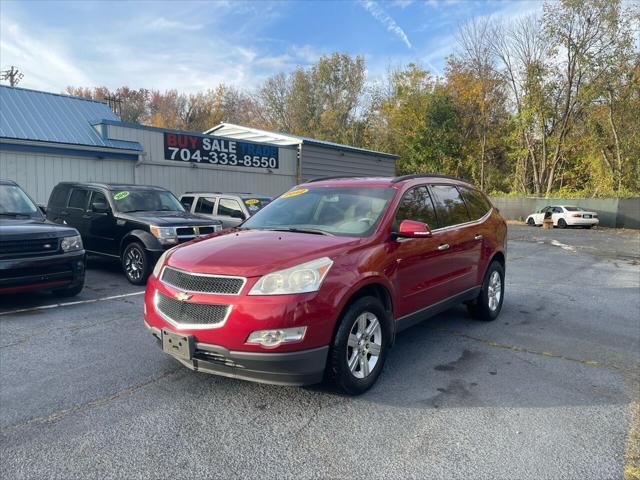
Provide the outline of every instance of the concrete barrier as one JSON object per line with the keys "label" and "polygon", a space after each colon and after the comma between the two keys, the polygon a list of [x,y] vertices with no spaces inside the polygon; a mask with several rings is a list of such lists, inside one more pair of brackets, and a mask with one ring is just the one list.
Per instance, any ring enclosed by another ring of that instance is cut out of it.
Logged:
{"label": "concrete barrier", "polygon": [[520,197],[491,197],[494,206],[499,209],[504,218],[511,220],[525,220],[528,215],[548,205],[573,205],[598,212],[601,226],[619,228],[640,228],[640,197],[619,199],[620,198],[586,198],[572,199]]}

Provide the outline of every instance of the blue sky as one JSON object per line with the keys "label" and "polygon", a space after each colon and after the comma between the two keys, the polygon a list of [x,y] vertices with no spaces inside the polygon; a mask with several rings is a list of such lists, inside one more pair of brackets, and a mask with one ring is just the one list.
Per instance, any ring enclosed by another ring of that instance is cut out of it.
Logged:
{"label": "blue sky", "polygon": [[253,2],[221,1],[99,2],[79,1],[55,2],[0,0],[0,64],[3,69],[11,65],[19,66],[25,76],[20,85],[24,87],[60,92],[68,85],[117,87],[123,85],[191,92],[213,88],[221,82],[245,89],[254,89],[268,76],[313,63],[322,55],[336,51],[365,55],[369,82],[380,78],[389,67],[416,61],[436,74],[442,70],[446,56],[456,51],[455,33],[457,26],[474,17],[490,15],[508,21],[520,16],[542,12],[542,1],[470,1],[455,0],[429,1],[408,0],[386,1],[261,1]]}

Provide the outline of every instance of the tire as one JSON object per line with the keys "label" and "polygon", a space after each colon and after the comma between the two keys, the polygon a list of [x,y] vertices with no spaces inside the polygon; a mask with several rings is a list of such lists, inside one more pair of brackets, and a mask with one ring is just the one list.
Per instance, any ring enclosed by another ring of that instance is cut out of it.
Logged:
{"label": "tire", "polygon": [[[483,321],[493,321],[499,316],[504,298],[504,267],[497,261],[493,261],[490,265],[485,275],[481,290],[478,296],[474,301],[467,304],[468,311],[476,318]],[[496,289],[496,275],[499,280],[497,287],[498,294],[497,297],[492,294]]]}
{"label": "tire", "polygon": [[561,218],[561,219],[558,220],[557,225],[559,228],[563,229],[567,228],[567,224],[565,220]]}
{"label": "tire", "polygon": [[533,218],[531,217],[529,217],[527,221],[527,224],[530,226],[535,226],[535,222]]}
{"label": "tire", "polygon": [[144,285],[151,272],[152,266],[150,259],[150,256],[141,243],[137,242],[130,242],[125,248],[121,257],[121,262],[123,270],[128,281],[135,285]]}
{"label": "tire", "polygon": [[585,225],[587,226],[583,226],[583,228],[588,229],[592,229],[593,225]]}
{"label": "tire", "polygon": [[[390,316],[378,298],[367,296],[358,299],[349,305],[342,314],[339,323],[329,354],[327,369],[328,377],[338,388],[350,395],[359,395],[365,392],[374,385],[383,368],[389,347],[392,333],[392,325]],[[372,351],[380,352],[376,358]],[[359,337],[365,331],[365,337]]]}
{"label": "tire", "polygon": [[79,294],[83,290],[84,284],[84,279],[81,283],[72,287],[68,287],[63,289],[53,290],[52,292],[55,296],[63,298],[73,297]]}

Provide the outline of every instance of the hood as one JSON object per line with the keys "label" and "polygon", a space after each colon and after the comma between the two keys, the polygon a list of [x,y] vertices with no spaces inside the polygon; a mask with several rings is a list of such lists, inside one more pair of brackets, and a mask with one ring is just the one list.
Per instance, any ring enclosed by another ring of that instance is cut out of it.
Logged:
{"label": "hood", "polygon": [[225,231],[176,248],[169,257],[168,265],[181,269],[201,273],[243,276],[247,277],[258,276],[326,256],[333,257],[363,242],[362,238],[317,235],[304,233],[257,230],[247,230],[235,229]]}
{"label": "hood", "polygon": [[78,231],[74,228],[65,225],[61,225],[50,222],[40,218],[22,219],[18,219],[2,217],[0,220],[0,229],[2,233],[0,240],[13,241],[22,239],[27,240],[64,237],[65,236],[78,235]]}
{"label": "hood", "polygon": [[145,211],[141,212],[119,213],[117,217],[136,221],[151,225],[164,226],[189,226],[221,224],[220,221],[197,215],[186,212],[168,211]]}

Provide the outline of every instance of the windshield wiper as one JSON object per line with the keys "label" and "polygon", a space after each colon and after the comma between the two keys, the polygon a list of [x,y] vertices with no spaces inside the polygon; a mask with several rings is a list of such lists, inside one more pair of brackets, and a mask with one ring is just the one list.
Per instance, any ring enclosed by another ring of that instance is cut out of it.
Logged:
{"label": "windshield wiper", "polygon": [[17,212],[0,212],[0,216],[1,216],[20,217],[31,218],[31,215],[29,214]]}
{"label": "windshield wiper", "polygon": [[305,228],[287,227],[285,228],[271,228],[266,230],[275,231],[281,231],[299,233],[304,233],[320,235],[333,236],[331,233],[317,229]]}

